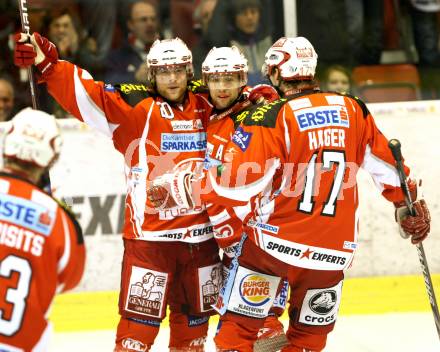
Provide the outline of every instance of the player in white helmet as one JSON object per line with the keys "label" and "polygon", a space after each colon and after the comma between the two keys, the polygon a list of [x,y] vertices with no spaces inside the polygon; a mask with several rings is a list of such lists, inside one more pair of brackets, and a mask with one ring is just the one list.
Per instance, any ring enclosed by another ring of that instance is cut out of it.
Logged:
{"label": "player in white helmet", "polygon": [[184,42],[179,38],[173,38],[175,39],[156,40],[151,47],[147,57],[147,77],[156,89],[159,94],[172,102],[178,103],[182,103],[184,99],[188,81],[192,79],[193,75],[192,54]]}
{"label": "player in white helmet", "polygon": [[[95,81],[88,72],[68,62],[59,60],[55,46],[35,32],[31,37],[32,47],[25,43],[25,34],[16,37],[15,63],[20,66],[36,65],[41,74],[41,80],[46,82],[49,92],[64,108],[77,118],[102,132],[111,138],[116,149],[124,155],[126,161],[128,192],[126,199],[125,220],[123,231],[124,247],[119,304],[120,321],[117,330],[115,352],[148,351],[153,344],[169,305],[170,311],[170,351],[203,352],[208,328],[209,316],[215,313],[210,305],[215,302],[218,293],[204,290],[205,283],[211,279],[211,271],[219,269],[221,264],[208,215],[203,204],[189,204],[185,196],[185,188],[172,188],[180,204],[170,209],[155,209],[150,205],[156,196],[157,184],[165,181],[168,170],[180,170],[191,171],[203,165],[206,147],[206,126],[211,108],[208,101],[188,90],[187,85],[193,74],[191,51],[179,38],[154,41],[147,56],[147,73],[150,85],[133,84],[109,85]],[[142,296],[143,277],[154,277],[154,295]]]}
{"label": "player in white helmet", "polygon": [[1,231],[0,242],[0,304],[2,311],[0,330],[0,349],[7,351],[47,351],[51,326],[47,319],[49,309],[56,292],[63,292],[76,286],[82,277],[85,261],[85,251],[81,229],[71,214],[62,207],[39,187],[43,174],[48,171],[58,158],[61,146],[61,136],[54,117],[44,112],[25,108],[11,120],[0,127],[5,134],[2,151],[4,164],[0,177],[0,227]]}
{"label": "player in white helmet", "polygon": [[[256,105],[247,110],[242,122],[224,148],[231,151],[227,161],[222,168],[212,168],[207,172],[208,186],[214,191],[201,196],[203,200],[218,206],[239,207],[251,201],[252,210],[243,223],[243,235],[216,305],[221,317],[219,328],[215,340],[217,351],[231,351],[250,352],[254,350],[254,343],[276,296],[281,280],[286,277],[290,285],[288,343],[281,351],[304,352],[319,352],[325,348],[327,336],[334,328],[341,300],[344,271],[350,267],[357,245],[358,215],[358,194],[355,176],[360,167],[370,173],[383,196],[400,209],[404,204],[404,196],[393,156],[388,146],[388,141],[376,126],[373,118],[365,104],[356,97],[332,92],[320,92],[314,78],[317,55],[311,43],[305,38],[280,38],[267,52],[263,71],[283,96],[280,100],[262,106]],[[425,200],[416,200],[416,184],[408,182],[417,215],[396,214],[401,228],[414,244],[419,243],[428,236],[430,229],[430,215]]]}
{"label": "player in white helmet", "polygon": [[56,121],[54,117],[44,112],[28,108],[23,110],[15,116],[11,123],[5,123],[6,134],[3,151],[5,169],[12,170],[19,174],[23,174],[34,183],[38,185],[44,172],[52,166],[59,156],[62,141]]}
{"label": "player in white helmet", "polygon": [[[277,94],[269,87],[265,85],[260,85],[254,90],[250,87],[246,87],[248,67],[247,60],[236,46],[211,49],[202,65],[202,81],[208,87],[209,97],[214,106],[213,117],[208,125],[207,134],[208,147],[205,168],[223,164],[226,151],[226,145],[240,123],[246,107],[250,106],[249,94],[254,102],[262,98],[272,101],[278,98]],[[213,204],[207,208],[214,230],[214,236],[224,252],[223,261],[226,271],[229,266],[231,259],[235,254],[234,249],[240,240],[242,232],[242,221],[250,210],[250,203],[246,206],[226,208],[222,205]],[[262,351],[258,345],[265,346],[270,342],[266,339],[275,339],[285,341],[283,326],[277,317],[281,315],[285,307],[285,300],[278,299],[279,304],[272,308],[259,335],[259,339],[255,347],[255,351]],[[276,349],[264,348],[268,352]],[[226,212],[228,216],[220,216]],[[287,290],[287,284],[283,289]]]}

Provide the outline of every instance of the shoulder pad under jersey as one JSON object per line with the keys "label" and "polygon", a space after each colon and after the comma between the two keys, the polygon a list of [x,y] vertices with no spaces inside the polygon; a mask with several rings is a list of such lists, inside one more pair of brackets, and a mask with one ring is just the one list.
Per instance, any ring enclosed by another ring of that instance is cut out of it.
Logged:
{"label": "shoulder pad under jersey", "polygon": [[361,108],[362,109],[364,118],[366,118],[370,113],[365,103],[358,97],[357,96],[345,93],[337,93],[337,94],[349,97],[356,101]]}
{"label": "shoulder pad under jersey", "polygon": [[192,80],[188,82],[187,87],[188,90],[193,92],[195,94],[208,94],[209,92],[208,88],[204,85],[203,84],[201,80]]}
{"label": "shoulder pad under jersey", "polygon": [[281,98],[277,100],[267,104],[259,104],[253,105],[243,111],[237,115],[236,120],[237,124],[241,122],[245,125],[257,125],[272,128],[274,128],[276,124],[276,120],[279,112],[288,99],[285,98]]}
{"label": "shoulder pad under jersey", "polygon": [[155,90],[150,86],[144,84],[132,83],[122,83],[113,86],[116,91],[118,91],[122,99],[128,104],[132,106],[136,106],[140,102],[145,99],[155,94]]}

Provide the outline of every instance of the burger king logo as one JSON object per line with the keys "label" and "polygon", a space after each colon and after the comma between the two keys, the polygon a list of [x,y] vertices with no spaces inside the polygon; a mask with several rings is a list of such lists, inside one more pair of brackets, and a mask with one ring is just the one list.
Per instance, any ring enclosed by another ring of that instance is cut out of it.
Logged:
{"label": "burger king logo", "polygon": [[257,274],[249,274],[242,278],[240,285],[240,295],[243,300],[248,304],[255,307],[261,306],[267,303],[270,299],[270,282],[264,277]]}

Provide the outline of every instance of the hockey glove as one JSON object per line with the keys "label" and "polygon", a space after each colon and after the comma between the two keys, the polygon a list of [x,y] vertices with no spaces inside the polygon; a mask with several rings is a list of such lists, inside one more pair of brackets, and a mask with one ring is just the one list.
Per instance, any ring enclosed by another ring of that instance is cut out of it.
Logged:
{"label": "hockey glove", "polygon": [[259,84],[252,88],[252,90],[250,91],[248,99],[253,103],[255,104],[262,103],[270,103],[279,99],[280,98],[278,93],[275,88],[269,85],[265,84]]}
{"label": "hockey glove", "polygon": [[147,190],[147,198],[154,208],[158,210],[164,210],[178,208],[184,208],[189,209],[193,208],[194,204],[191,194],[192,190],[191,184],[192,178],[192,173],[188,171],[180,171],[176,172],[168,172],[158,177],[152,181]]}
{"label": "hockey glove", "polygon": [[27,67],[33,64],[35,64],[38,70],[43,74],[49,70],[58,60],[58,53],[55,45],[46,38],[41,36],[38,32],[34,32],[30,39],[31,44],[28,43],[29,36],[23,33],[17,33],[14,38],[16,44],[14,52],[14,64],[21,67]]}
{"label": "hockey glove", "polygon": [[[407,238],[411,237],[411,242],[415,244],[419,243],[425,239],[428,235],[430,230],[430,225],[431,219],[429,210],[424,199],[418,200],[412,202],[416,214],[415,216],[411,216],[405,202],[394,203],[396,207],[395,214],[395,218],[400,227],[400,233],[403,238]],[[412,199],[417,199],[417,183],[413,180],[408,180],[408,185]]]}

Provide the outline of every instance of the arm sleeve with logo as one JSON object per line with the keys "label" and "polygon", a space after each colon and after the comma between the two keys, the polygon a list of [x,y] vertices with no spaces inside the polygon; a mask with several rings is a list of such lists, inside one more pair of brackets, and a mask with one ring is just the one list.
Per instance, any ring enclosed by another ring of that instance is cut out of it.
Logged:
{"label": "arm sleeve with logo", "polygon": [[119,93],[111,85],[106,85],[102,82],[94,81],[93,77],[85,70],[67,61],[58,61],[50,71],[42,76],[41,81],[47,82],[47,88],[49,92],[62,107],[78,119],[104,134],[114,140],[116,148],[121,151],[120,138],[123,134],[125,140],[131,140],[135,138],[135,127],[133,113],[133,108],[122,99]]}
{"label": "arm sleeve with logo", "polygon": [[[388,146],[388,140],[377,127],[373,118],[369,111],[361,101],[357,100],[357,115],[359,126],[360,140],[358,154],[360,158],[359,163],[363,169],[370,173],[376,186],[385,198],[392,202],[402,201],[404,197],[400,184],[399,177],[395,166],[396,164],[392,154]],[[405,173],[409,175],[409,168],[405,166]]]}
{"label": "arm sleeve with logo", "polygon": [[[285,137],[286,128],[282,119],[278,117],[272,127],[258,122],[246,121],[237,128],[226,148],[225,163],[219,167],[215,167],[208,170],[206,179],[207,189],[213,190],[202,197],[206,202],[215,202],[229,206],[244,206],[256,196],[273,187],[274,176],[280,171],[282,163],[287,160],[287,151]],[[284,114],[282,109],[279,114]]]}
{"label": "arm sleeve with logo", "polygon": [[58,220],[59,222],[58,226],[55,228],[59,230],[59,236],[64,238],[60,242],[59,254],[57,272],[58,270],[58,280],[57,284],[58,288],[58,292],[63,292],[71,289],[78,285],[83,275],[85,263],[85,250],[83,234],[79,225],[73,217],[73,216],[60,207]]}

